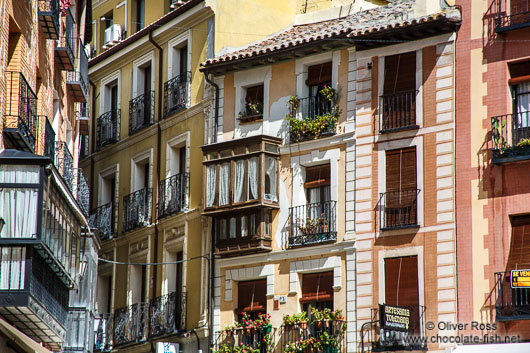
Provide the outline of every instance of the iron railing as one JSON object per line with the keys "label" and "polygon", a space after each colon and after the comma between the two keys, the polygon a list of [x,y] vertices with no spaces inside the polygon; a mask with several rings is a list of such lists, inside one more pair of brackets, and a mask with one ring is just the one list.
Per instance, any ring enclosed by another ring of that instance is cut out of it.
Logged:
{"label": "iron railing", "polygon": [[130,306],[118,309],[112,314],[103,314],[99,319],[96,328],[94,347],[94,352],[108,352],[117,346],[143,342],[149,339],[186,331],[186,293],[176,292],[172,292],[167,295],[158,297],[148,302],[135,304]]}
{"label": "iron railing", "polygon": [[156,298],[150,301],[149,320],[150,325],[149,330],[149,336],[154,337],[184,331],[186,327],[186,314],[185,310],[186,306],[186,293],[171,292],[171,293]]}
{"label": "iron railing", "polygon": [[111,239],[115,234],[115,214],[114,203],[110,202],[106,204],[96,208],[89,218],[89,223],[92,228],[97,228],[99,231],[101,241],[102,240]]}
{"label": "iron railing", "polygon": [[85,177],[84,176],[81,168],[77,168],[79,169],[75,169],[75,191],[76,199],[83,213],[87,216],[89,209],[89,200],[90,194],[88,185]]}
{"label": "iron railing", "polygon": [[37,97],[31,88],[24,76],[21,72],[6,71],[6,82],[8,89],[6,108],[5,130],[17,130],[20,135],[30,147],[32,153],[35,151],[38,121],[37,114]]}
{"label": "iron railing", "polygon": [[129,102],[129,136],[153,124],[154,122],[154,91],[150,91],[137,97],[133,99]]}
{"label": "iron railing", "polygon": [[39,21],[42,33],[43,33],[46,39],[58,39],[59,33],[59,19],[60,15],[59,8],[59,4],[60,0],[38,0],[39,16]]}
{"label": "iron railing", "polygon": [[191,72],[185,72],[171,79],[164,83],[164,112],[163,116],[166,118],[171,115],[181,110],[185,109],[188,103],[189,97],[189,86],[191,82]]}
{"label": "iron railing", "polygon": [[495,31],[500,32],[530,26],[530,0],[494,0],[491,8],[494,14]]}
{"label": "iron railing", "polygon": [[[297,345],[312,338],[317,342],[327,342],[321,346],[313,344],[308,347],[308,351],[315,352],[323,352],[330,353],[345,352],[345,346],[344,344],[346,324],[341,320],[330,320],[326,321],[322,321],[302,324],[300,323],[292,325],[283,325],[280,332],[281,342],[281,353],[290,350]],[[325,340],[321,338],[326,337]]]}
{"label": "iron railing", "polygon": [[524,112],[496,116],[491,118],[492,130],[491,134],[492,142],[492,153],[494,161],[500,161],[501,159],[510,157],[515,158],[530,155],[530,111]]}
{"label": "iron railing", "polygon": [[[36,141],[43,141],[43,143],[39,142],[36,144],[41,145],[42,143],[42,148],[41,155],[49,157],[54,163],[55,153],[55,132],[48,119],[47,116],[41,115],[43,116],[38,116],[39,125],[43,124],[45,128],[39,128],[39,134]],[[43,129],[44,133],[40,134]]]}
{"label": "iron railing", "polygon": [[260,328],[240,328],[229,330],[217,331],[213,350],[226,353],[233,353],[240,352],[245,348],[247,352],[251,352],[259,351],[259,353],[263,353],[272,352],[275,346],[275,342],[277,331],[277,329],[270,326],[264,326]]}
{"label": "iron railing", "polygon": [[380,133],[395,131],[404,129],[417,128],[416,121],[416,100],[417,90],[410,90],[412,91],[407,91],[390,94],[387,94],[380,96],[379,110],[379,129]]}
{"label": "iron railing", "polygon": [[81,97],[74,96],[78,99],[78,101],[85,102],[88,95],[88,59],[83,45],[81,39],[77,39],[77,53],[76,57],[77,61],[73,71],[68,71],[66,78],[68,84],[78,84],[80,85],[83,98],[79,99]]}
{"label": "iron railing", "polygon": [[97,119],[96,134],[97,134],[96,141],[96,149],[99,150],[104,147],[111,144],[118,142],[120,138],[120,131],[121,109],[116,109],[118,110],[109,111],[103,114]]}
{"label": "iron railing", "polygon": [[530,288],[511,288],[511,273],[508,271],[495,273],[495,290],[494,288],[495,298],[496,320],[501,321],[517,320],[526,319],[530,319]]}
{"label": "iron railing", "polygon": [[80,159],[83,159],[89,156],[89,136],[87,135],[80,135],[79,156]]}
{"label": "iron railing", "polygon": [[64,28],[62,28],[60,36],[59,36],[57,48],[64,48],[67,54],[69,62],[73,65],[74,61],[75,37],[75,20],[69,8],[66,12],[66,16],[65,24]]}
{"label": "iron railing", "polygon": [[418,226],[417,217],[417,201],[420,190],[418,189],[404,189],[406,190],[391,191],[380,193],[379,202],[379,215],[380,229],[383,230]]}
{"label": "iron railing", "polygon": [[123,233],[149,224],[151,219],[152,188],[143,188],[124,197],[123,229]]}
{"label": "iron railing", "polygon": [[301,132],[290,129],[290,141],[301,141],[309,139],[313,139],[335,134],[336,130],[336,109],[334,109],[332,102],[320,93],[319,95],[299,99],[299,101],[294,111],[291,109],[290,114],[305,122],[309,122],[318,119],[324,119],[328,120],[320,129],[318,132],[311,132],[307,131]]}
{"label": "iron railing", "polygon": [[377,352],[400,351],[406,351],[427,350],[427,341],[425,331],[425,315],[426,307],[419,305],[415,305],[406,307],[410,310],[410,322],[408,331],[391,330],[381,327],[382,319],[381,315],[384,315],[379,308],[372,308],[372,320],[362,325],[360,334],[361,338],[361,352]]}
{"label": "iron railing", "polygon": [[314,203],[290,208],[290,223],[289,246],[295,246],[315,244],[332,241],[336,240],[337,233],[336,224],[336,201],[326,201],[324,202]]}
{"label": "iron railing", "polygon": [[73,196],[75,195],[74,191],[75,175],[73,160],[73,158],[65,141],[57,141],[55,149],[55,165]]}
{"label": "iron railing", "polygon": [[158,212],[159,218],[163,218],[173,214],[185,211],[188,206],[189,173],[179,173],[159,182],[159,193]]}

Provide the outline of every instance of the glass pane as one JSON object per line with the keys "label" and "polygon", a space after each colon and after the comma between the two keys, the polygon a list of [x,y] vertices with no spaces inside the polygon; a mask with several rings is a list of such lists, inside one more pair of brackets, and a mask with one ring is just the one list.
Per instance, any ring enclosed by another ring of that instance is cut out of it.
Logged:
{"label": "glass pane", "polygon": [[234,192],[234,202],[240,202],[245,201],[244,187],[245,167],[245,160],[240,160],[236,162],[235,176],[234,183],[235,181]]}
{"label": "glass pane", "polygon": [[25,260],[26,256],[25,252],[25,248],[2,248],[0,254],[0,290],[20,290],[24,289],[25,273]]}
{"label": "glass pane", "polygon": [[229,204],[229,198],[230,176],[230,163],[226,162],[228,163],[225,163],[221,164],[220,170],[220,174],[219,197],[219,203],[220,205],[224,205]]}
{"label": "glass pane", "polygon": [[230,239],[232,239],[236,238],[236,219],[237,218],[234,217],[230,218],[230,235],[229,233]]}
{"label": "glass pane", "polygon": [[36,184],[39,183],[39,166],[23,165],[7,165],[3,164],[5,165],[0,165],[0,183],[32,183]]}
{"label": "glass pane", "polygon": [[278,146],[276,145],[266,143],[265,146],[265,151],[269,152],[278,153]]}
{"label": "glass pane", "polygon": [[219,225],[220,230],[219,228],[220,239],[226,239],[226,219],[221,219],[219,223],[220,227]]}
{"label": "glass pane", "polygon": [[271,230],[271,214],[268,212],[266,212],[265,215],[265,234],[269,235]]}
{"label": "glass pane", "polygon": [[277,202],[278,200],[276,194],[276,182],[277,178],[276,163],[276,159],[271,157],[266,157],[265,188],[265,199],[270,201]]}
{"label": "glass pane", "polygon": [[249,159],[248,166],[249,191],[249,199],[257,199],[258,197],[258,176],[259,178],[258,169],[258,157],[253,157]]}
{"label": "glass pane", "polygon": [[215,205],[216,183],[216,178],[217,166],[215,165],[211,165],[207,167],[207,184],[206,191],[207,195],[206,200],[206,207],[211,207]]}
{"label": "glass pane", "polygon": [[255,230],[256,226],[256,216],[255,214],[251,214],[250,216],[250,220],[249,235],[254,235],[256,234]]}
{"label": "glass pane", "polygon": [[0,235],[0,237],[7,238],[36,238],[38,193],[38,189],[14,188],[0,188],[0,215],[4,218],[5,224]]}
{"label": "glass pane", "polygon": [[241,222],[241,237],[246,237],[248,235],[247,220],[247,216],[242,216],[240,220]]}

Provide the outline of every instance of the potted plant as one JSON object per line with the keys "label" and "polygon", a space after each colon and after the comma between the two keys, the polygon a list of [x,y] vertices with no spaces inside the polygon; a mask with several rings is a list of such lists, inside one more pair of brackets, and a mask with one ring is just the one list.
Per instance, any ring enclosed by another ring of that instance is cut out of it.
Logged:
{"label": "potted plant", "polygon": [[301,313],[296,314],[297,318],[297,322],[299,323],[301,329],[303,330],[307,329],[307,313],[304,311],[299,312]]}
{"label": "potted plant", "polygon": [[261,102],[257,100],[250,100],[245,103],[245,107],[244,112],[240,112],[239,115],[239,120],[242,122],[247,122],[257,120],[262,118],[263,114],[263,102]]}

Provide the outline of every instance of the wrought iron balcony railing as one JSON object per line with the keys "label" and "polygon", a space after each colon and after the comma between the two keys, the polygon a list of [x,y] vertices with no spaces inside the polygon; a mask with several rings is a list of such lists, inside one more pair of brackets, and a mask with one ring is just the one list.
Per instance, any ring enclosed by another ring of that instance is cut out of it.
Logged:
{"label": "wrought iron balcony railing", "polygon": [[151,188],[143,188],[124,197],[123,230],[125,232],[148,225],[150,224],[151,216],[152,190]]}
{"label": "wrought iron balcony railing", "polygon": [[495,32],[502,32],[530,26],[530,0],[494,0],[491,6],[491,9],[494,15]]}
{"label": "wrought iron balcony railing", "polygon": [[104,240],[111,239],[116,234],[115,227],[115,214],[114,203],[110,202],[97,208],[94,211],[90,216],[89,221],[90,227],[99,229],[100,239]]}
{"label": "wrought iron balcony railing", "polygon": [[137,97],[133,99],[129,102],[129,135],[132,135],[137,132],[153,124],[154,122],[154,91],[150,91]]}
{"label": "wrought iron balcony railing", "polygon": [[410,320],[408,328],[398,329],[394,329],[385,327],[384,312],[384,305],[380,305],[380,308],[372,308],[372,320],[363,324],[360,331],[362,351],[367,352],[409,351],[427,351],[427,341],[425,331],[425,315],[426,307],[419,305],[401,307],[409,310],[409,314],[408,319]]}
{"label": "wrought iron balcony railing", "polygon": [[517,320],[526,319],[530,319],[530,288],[511,288],[511,275],[509,271],[503,272],[495,273],[495,290],[494,288],[495,298],[496,320],[501,321]]}
{"label": "wrought iron balcony railing", "polygon": [[386,230],[411,227],[418,227],[417,216],[417,201],[420,190],[418,189],[405,189],[407,190],[392,191],[380,193],[379,204],[379,214],[380,230]]}
{"label": "wrought iron balcony railing", "polygon": [[46,116],[41,117],[43,118],[45,122],[44,143],[44,155],[50,158],[54,161],[55,155],[55,132],[48,119]]}
{"label": "wrought iron balcony railing", "polygon": [[66,77],[66,82],[73,96],[75,101],[80,102],[86,102],[88,95],[88,60],[82,41],[78,38],[77,43],[75,62],[76,61],[74,69],[72,71],[68,71]]}
{"label": "wrought iron balcony railing", "polygon": [[59,33],[60,29],[59,20],[60,15],[59,8],[59,4],[60,0],[38,0],[39,14],[39,22],[41,31],[44,35],[46,39],[53,39],[55,40],[59,38]]}
{"label": "wrought iron balcony railing", "polygon": [[181,110],[185,109],[188,103],[189,97],[189,86],[191,82],[191,72],[185,72],[171,79],[164,83],[164,119],[171,115]]}
{"label": "wrought iron balcony railing", "polygon": [[116,310],[113,314],[104,314],[97,320],[95,337],[94,352],[108,352],[117,347],[123,345],[132,344],[140,342],[144,342],[149,339],[186,331],[186,293],[176,292],[172,292],[167,295],[156,298],[147,303],[140,303],[136,304]]}
{"label": "wrought iron balcony railing", "polygon": [[299,99],[298,105],[296,107],[296,111],[291,111],[291,115],[296,116],[301,122],[301,124],[307,124],[314,123],[316,120],[319,124],[319,128],[314,131],[308,131],[308,129],[302,129],[299,131],[291,126],[290,131],[290,141],[300,141],[328,136],[336,133],[336,118],[332,102],[322,95],[318,95]]}
{"label": "wrought iron balcony railing", "polygon": [[258,351],[261,353],[273,352],[277,331],[277,329],[270,326],[264,326],[260,328],[238,328],[230,330],[224,330],[216,333],[216,337],[214,345],[214,352],[233,353],[240,352],[245,349],[248,352],[254,352]]}
{"label": "wrought iron balcony railing", "polygon": [[83,174],[82,169],[78,168],[79,169],[75,169],[75,191],[76,199],[83,213],[87,216],[89,208],[89,200],[90,194],[88,185],[86,179]]}
{"label": "wrought iron balcony railing", "polygon": [[118,142],[120,138],[120,131],[121,109],[110,111],[103,114],[97,119],[96,134],[97,134],[96,141],[96,149],[99,150],[104,147],[111,144]]}
{"label": "wrought iron balcony railing", "polygon": [[75,42],[75,20],[69,8],[66,12],[65,24],[62,26],[60,35],[57,44],[55,48],[55,56],[56,62],[58,66],[65,70],[69,71],[74,69],[74,64],[75,56],[74,58]]}
{"label": "wrought iron balcony railing", "polygon": [[73,158],[70,152],[66,143],[62,141],[58,141],[60,142],[56,142],[55,153],[55,165],[62,177],[73,196],[75,194],[74,184],[76,178],[74,168]]}
{"label": "wrought iron balcony railing", "polygon": [[37,117],[37,96],[33,91],[22,73],[11,71],[6,71],[6,83],[7,87],[5,120],[4,125],[4,131],[11,139],[17,147],[32,153],[35,152],[38,120]]}
{"label": "wrought iron balcony railing", "polygon": [[283,325],[280,330],[281,344],[281,352],[288,352],[306,346],[308,352],[319,352],[332,353],[345,352],[344,337],[346,326],[343,320],[330,320],[310,323],[289,325]]}
{"label": "wrought iron balcony railing", "polygon": [[159,218],[163,218],[186,210],[188,206],[189,173],[179,173],[161,181],[160,180],[159,189],[159,197],[158,210]]}
{"label": "wrought iron balcony railing", "polygon": [[491,118],[492,129],[491,133],[492,143],[492,157],[494,163],[499,163],[522,159],[526,159],[530,157],[530,111],[496,116]]}
{"label": "wrought iron balcony railing", "polygon": [[336,201],[326,201],[324,202],[314,203],[290,208],[290,223],[289,246],[295,246],[317,244],[336,240],[337,233],[336,224]]}
{"label": "wrought iron balcony railing", "polygon": [[412,90],[380,96],[379,111],[379,129],[380,133],[396,131],[407,129],[419,128],[416,124],[416,100],[417,90]]}

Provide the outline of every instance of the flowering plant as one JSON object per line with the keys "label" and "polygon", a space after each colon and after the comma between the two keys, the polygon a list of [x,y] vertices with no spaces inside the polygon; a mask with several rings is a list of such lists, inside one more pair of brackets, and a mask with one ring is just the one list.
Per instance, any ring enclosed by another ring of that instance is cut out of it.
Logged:
{"label": "flowering plant", "polygon": [[250,100],[245,103],[245,111],[239,113],[239,118],[243,118],[253,116],[262,116],[263,114],[263,103],[259,101]]}
{"label": "flowering plant", "polygon": [[67,15],[67,11],[68,9],[71,5],[71,1],[69,0],[61,0],[60,3],[60,11],[62,16],[66,16]]}

